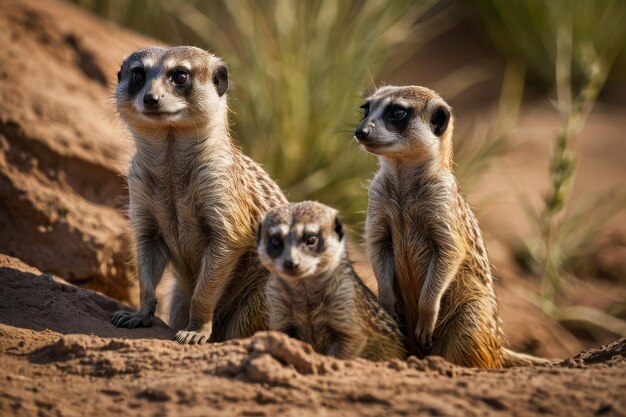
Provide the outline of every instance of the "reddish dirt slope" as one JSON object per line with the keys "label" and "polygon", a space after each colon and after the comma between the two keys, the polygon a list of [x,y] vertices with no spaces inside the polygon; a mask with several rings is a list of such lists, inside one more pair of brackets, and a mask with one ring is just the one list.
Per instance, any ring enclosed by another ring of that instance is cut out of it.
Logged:
{"label": "reddish dirt slope", "polygon": [[70,281],[99,290],[126,301],[134,300],[132,274],[126,264],[128,259],[128,225],[120,209],[124,205],[125,184],[121,175],[131,150],[131,142],[126,139],[114,113],[111,85],[121,58],[136,46],[148,43],[145,39],[101,22],[63,3],[1,0],[0,5],[0,88],[0,234],[0,252],[8,253],[44,270],[57,274]]}

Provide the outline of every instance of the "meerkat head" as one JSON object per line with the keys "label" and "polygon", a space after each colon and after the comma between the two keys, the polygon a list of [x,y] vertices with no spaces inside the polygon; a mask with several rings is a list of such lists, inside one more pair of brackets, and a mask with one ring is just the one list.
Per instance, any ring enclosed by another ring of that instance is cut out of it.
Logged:
{"label": "meerkat head", "polygon": [[166,48],[153,46],[139,50],[126,57],[118,74],[118,84],[116,90],[116,103],[118,112],[124,121],[132,128],[190,127],[195,126],[202,126],[213,120],[219,121],[227,116],[226,92],[228,87],[228,71],[223,62],[213,54],[195,47],[185,46]]}
{"label": "meerkat head", "polygon": [[265,215],[258,230],[258,251],[261,262],[267,269],[289,282],[297,282],[303,279],[317,276],[336,267],[345,251],[344,232],[336,210],[318,202],[306,201],[281,206],[272,210]]}
{"label": "meerkat head", "polygon": [[386,86],[378,89],[366,99],[363,105],[363,119],[355,130],[355,138],[368,152],[380,156],[420,162],[434,159],[446,163],[451,163],[451,141],[453,126],[453,119],[450,106],[434,91],[421,86],[408,86],[402,87]]}

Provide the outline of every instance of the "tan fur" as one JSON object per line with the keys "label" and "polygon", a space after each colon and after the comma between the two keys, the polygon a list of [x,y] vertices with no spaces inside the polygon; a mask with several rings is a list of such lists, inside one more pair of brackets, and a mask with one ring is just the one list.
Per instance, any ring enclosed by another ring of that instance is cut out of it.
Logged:
{"label": "tan fur", "polygon": [[[141,296],[139,312],[117,312],[112,320],[115,325],[130,328],[150,325],[156,306],[155,290],[167,264],[171,261],[176,281],[171,307],[170,322],[179,331],[175,339],[182,343],[201,343],[250,336],[256,331],[267,328],[267,313],[263,293],[268,274],[261,266],[255,251],[255,231],[262,215],[273,207],[287,202],[278,187],[258,165],[247,157],[233,144],[228,130],[226,86],[228,82],[226,69],[220,59],[209,53],[194,47],[159,48],[151,47],[136,52],[124,60],[116,93],[118,113],[133,134],[137,151],[131,163],[128,175],[130,198],[129,215],[137,243],[137,257]],[[189,73],[188,82],[182,86],[174,85],[173,74],[182,68]],[[148,93],[159,97],[158,111],[154,112],[145,101]],[[133,70],[144,73],[145,83],[136,85]]]}
{"label": "tan fur", "polygon": [[[370,184],[366,234],[368,250],[379,286],[379,300],[386,309],[399,317],[409,355],[437,354],[458,365],[489,368],[516,365],[515,354],[502,348],[503,336],[487,253],[476,218],[459,190],[453,171],[452,145],[453,119],[450,108],[434,91],[418,86],[399,87],[387,86],[379,89],[366,99],[366,115],[354,134],[365,149],[379,157],[380,169]],[[399,108],[407,112],[401,121],[391,120],[392,111]],[[546,363],[541,359],[533,358],[535,364]]]}
{"label": "tan fur", "polygon": [[[354,271],[346,253],[346,245],[341,224],[337,218],[337,211],[322,204],[309,201],[282,206],[267,213],[260,228],[258,250],[261,261],[272,273],[267,285],[267,295],[270,314],[270,327],[312,344],[316,351],[344,359],[360,357],[377,361],[405,358],[401,334],[393,318],[377,303],[374,295],[363,283]],[[273,239],[278,239],[282,244],[278,247],[272,246]],[[314,234],[314,244],[305,242]]]}

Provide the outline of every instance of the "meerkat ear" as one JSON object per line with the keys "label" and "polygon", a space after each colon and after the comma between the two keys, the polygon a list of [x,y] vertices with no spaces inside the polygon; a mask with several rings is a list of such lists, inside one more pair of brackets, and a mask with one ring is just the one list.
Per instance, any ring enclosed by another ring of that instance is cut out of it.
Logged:
{"label": "meerkat ear", "polygon": [[222,96],[227,91],[228,87],[228,71],[225,65],[220,63],[214,71],[212,79],[217,91],[219,96]]}
{"label": "meerkat ear", "polygon": [[432,114],[430,122],[433,133],[437,136],[441,136],[445,131],[448,125],[450,117],[450,111],[446,108],[442,106],[436,108]]}
{"label": "meerkat ear", "polygon": [[121,70],[117,72],[117,82],[119,83],[121,80]]}
{"label": "meerkat ear", "polygon": [[335,221],[334,230],[338,236],[338,237],[340,241],[343,239],[344,235],[343,226],[338,216],[336,218],[335,216]]}

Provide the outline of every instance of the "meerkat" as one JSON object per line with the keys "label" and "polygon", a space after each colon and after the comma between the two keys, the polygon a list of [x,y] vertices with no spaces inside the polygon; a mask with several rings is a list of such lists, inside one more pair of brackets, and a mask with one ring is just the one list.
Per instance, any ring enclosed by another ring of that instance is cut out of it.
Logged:
{"label": "meerkat", "polygon": [[167,265],[171,263],[176,285],[171,303],[170,324],[177,331],[175,339],[184,344],[196,344],[250,336],[256,331],[267,329],[267,310],[263,291],[269,274],[261,265],[256,254],[256,229],[263,214],[273,207],[287,202],[281,191],[260,166],[246,156],[234,145],[229,133],[227,96],[228,70],[220,58],[199,48],[183,46],[174,48],[148,47],[135,52],[125,59],[118,74],[116,106],[121,119],[133,134],[136,150],[127,175],[130,198],[129,215],[136,242],[136,255],[140,287],[140,306],[138,312],[118,311],[111,320],[118,327],[134,328],[151,325],[157,301],[155,291]]}
{"label": "meerkat", "polygon": [[477,221],[469,205],[459,189],[453,170],[453,151],[452,138],[454,121],[450,106],[432,90],[417,86],[384,86],[370,95],[362,106],[364,117],[355,131],[355,137],[365,150],[377,156],[380,166],[370,185],[365,235],[368,252],[379,286],[379,300],[382,306],[397,317],[404,334],[408,353],[420,356],[435,354],[461,366],[491,368],[523,365],[546,364],[545,360],[513,352],[502,346],[504,340],[487,253]]}
{"label": "meerkat", "polygon": [[377,361],[405,358],[402,337],[396,322],[377,302],[376,298],[356,274],[347,256],[344,232],[336,210],[317,202],[307,201],[281,206],[270,211],[265,215],[258,231],[258,251],[262,264],[272,273],[268,282],[266,291],[268,304],[270,329],[284,332],[293,337],[310,343],[317,352],[344,359],[362,358]]}

